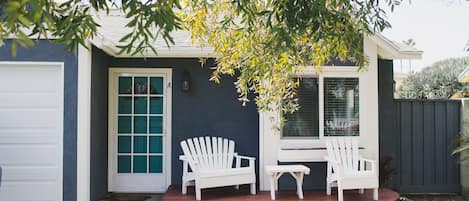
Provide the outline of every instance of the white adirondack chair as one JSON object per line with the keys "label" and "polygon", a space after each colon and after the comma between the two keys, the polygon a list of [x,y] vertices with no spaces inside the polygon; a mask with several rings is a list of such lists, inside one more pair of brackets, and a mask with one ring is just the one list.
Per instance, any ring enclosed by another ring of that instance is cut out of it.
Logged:
{"label": "white adirondack chair", "polygon": [[378,195],[379,181],[376,163],[375,161],[362,158],[359,154],[358,140],[354,137],[339,137],[326,140],[327,154],[326,158],[327,164],[326,194],[331,195],[331,187],[338,187],[338,201],[343,201],[343,190],[355,189],[359,189],[359,193],[363,193],[365,189],[373,189],[373,199],[378,201]]}
{"label": "white adirondack chair", "polygon": [[[187,194],[187,185],[195,185],[196,200],[201,200],[201,189],[215,187],[230,186],[234,185],[238,189],[240,184],[250,184],[251,194],[256,194],[255,158],[243,156],[241,156],[234,152],[235,148],[235,142],[231,140],[225,139],[218,137],[199,137],[181,141],[181,145],[184,155],[179,157],[183,162],[182,194]],[[245,159],[249,161],[249,166],[245,167],[241,167],[241,159]],[[189,166],[192,171],[189,171]]]}

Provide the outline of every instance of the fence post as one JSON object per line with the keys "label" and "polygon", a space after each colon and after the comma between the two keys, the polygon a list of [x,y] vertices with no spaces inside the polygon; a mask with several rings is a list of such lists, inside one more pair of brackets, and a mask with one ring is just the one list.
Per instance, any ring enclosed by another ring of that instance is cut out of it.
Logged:
{"label": "fence post", "polygon": [[[469,100],[461,100],[461,109],[462,113],[461,122],[461,134],[469,135]],[[469,195],[469,162],[467,161],[461,163],[460,170],[460,174],[462,190],[462,194],[467,195]],[[466,152],[465,152],[460,155],[469,154],[467,150]]]}

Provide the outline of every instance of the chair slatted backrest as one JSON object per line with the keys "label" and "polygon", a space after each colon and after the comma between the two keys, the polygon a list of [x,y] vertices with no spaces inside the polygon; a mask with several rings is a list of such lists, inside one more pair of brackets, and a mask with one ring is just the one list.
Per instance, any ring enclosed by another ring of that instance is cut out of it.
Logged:
{"label": "chair slatted backrest", "polygon": [[326,140],[326,145],[328,156],[330,159],[334,160],[339,163],[342,167],[344,171],[350,172],[359,171],[359,155],[358,150],[359,152],[358,139],[355,137],[339,137]]}
{"label": "chair slatted backrest", "polygon": [[233,140],[230,140],[219,137],[211,137],[197,137],[191,138],[181,141],[181,147],[184,154],[192,168],[197,162],[200,168],[208,169],[215,169],[232,168],[234,155],[235,143]]}

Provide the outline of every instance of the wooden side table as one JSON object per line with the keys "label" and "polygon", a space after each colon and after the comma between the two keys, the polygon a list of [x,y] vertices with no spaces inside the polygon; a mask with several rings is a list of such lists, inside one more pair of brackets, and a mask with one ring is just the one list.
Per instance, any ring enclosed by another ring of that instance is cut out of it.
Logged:
{"label": "wooden side table", "polygon": [[303,194],[302,187],[304,174],[309,175],[310,171],[311,170],[307,167],[303,165],[268,165],[264,167],[265,169],[266,175],[267,173],[270,177],[270,186],[271,200],[275,200],[275,195],[276,185],[278,181],[278,180],[283,174],[288,172],[291,176],[295,178],[297,185],[297,194],[299,198],[299,199],[303,199]]}

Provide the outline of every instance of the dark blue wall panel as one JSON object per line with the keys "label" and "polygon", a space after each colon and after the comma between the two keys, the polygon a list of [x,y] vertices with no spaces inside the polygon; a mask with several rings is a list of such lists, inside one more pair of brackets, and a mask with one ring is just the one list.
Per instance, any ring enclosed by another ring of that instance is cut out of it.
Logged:
{"label": "dark blue wall panel", "polygon": [[[179,145],[181,140],[196,136],[219,136],[236,140],[236,151],[241,154],[258,158],[259,131],[258,122],[259,124],[258,114],[254,103],[249,103],[244,108],[237,99],[238,96],[234,87],[234,77],[224,77],[221,84],[215,84],[209,80],[212,70],[213,61],[210,60],[202,67],[198,59],[167,58],[157,59],[127,59],[111,58],[100,50],[93,48],[92,63],[92,96],[91,153],[91,200],[96,200],[103,196],[107,190],[107,112],[108,104],[107,96],[109,67],[142,68],[172,68],[172,176],[172,184],[180,184],[182,175],[182,163],[177,159],[182,152]],[[181,91],[181,80],[184,69],[190,73],[191,83],[191,89],[188,93]]]}
{"label": "dark blue wall panel", "polygon": [[108,173],[107,171],[108,159],[107,161],[108,153],[108,140],[107,136],[108,132],[108,68],[112,58],[102,51],[95,47],[92,47],[92,62],[91,93],[91,137],[90,141],[91,145],[90,166],[90,197],[91,201],[96,201],[103,197],[107,192],[107,177]]}
{"label": "dark blue wall panel", "polygon": [[[178,160],[178,156],[182,153],[179,143],[186,138],[198,136],[220,136],[231,139],[236,140],[236,151],[241,154],[251,156],[258,158],[259,132],[259,123],[258,114],[254,102],[250,102],[244,107],[240,104],[234,85],[235,78],[229,77],[223,77],[221,84],[215,84],[209,80],[212,71],[213,61],[210,60],[202,67],[198,59],[151,59],[114,59],[111,64],[111,67],[162,68],[172,68],[173,83],[172,94],[172,184],[180,184],[182,175],[182,163]],[[184,69],[190,73],[191,81],[191,91],[186,93],[181,91],[181,79]]]}
{"label": "dark blue wall panel", "polygon": [[76,53],[70,53],[65,50],[63,45],[56,44],[46,40],[42,40],[37,42],[34,47],[25,49],[20,47],[18,48],[16,57],[11,56],[11,41],[6,41],[4,46],[0,47],[0,61],[31,61],[54,62],[64,62],[64,122],[63,165],[63,200],[72,201],[76,200],[76,188],[77,146],[76,142],[77,136],[77,71],[78,61]]}

